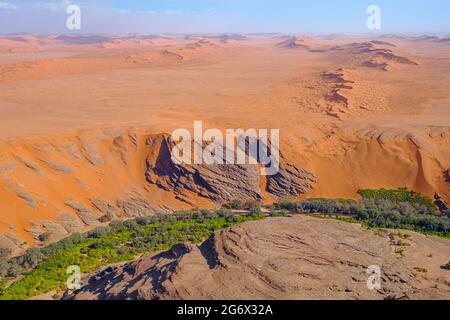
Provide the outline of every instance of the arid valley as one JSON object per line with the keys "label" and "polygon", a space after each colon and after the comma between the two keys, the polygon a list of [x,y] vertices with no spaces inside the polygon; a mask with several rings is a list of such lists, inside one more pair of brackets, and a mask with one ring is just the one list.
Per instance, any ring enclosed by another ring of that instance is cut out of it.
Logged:
{"label": "arid valley", "polygon": [[[450,43],[449,37],[382,35],[374,37],[339,35],[326,36],[237,34],[123,36],[101,35],[26,35],[0,37],[0,247],[6,249],[11,257],[21,256],[28,248],[41,248],[74,234],[87,232],[116,220],[124,221],[158,214],[201,209],[219,210],[222,205],[236,201],[254,201],[266,208],[283,201],[304,201],[310,199],[343,199],[361,201],[360,189],[370,190],[407,188],[434,201],[444,216],[450,202]],[[450,261],[450,241],[445,239],[409,231],[406,238],[348,223],[310,217],[296,216],[253,221],[219,231],[200,246],[186,243],[157,256],[158,249],[126,265],[120,264],[98,274],[90,273],[89,285],[70,298],[79,299],[247,299],[450,299],[450,271],[441,267]],[[170,133],[179,128],[192,129],[195,121],[203,121],[204,129],[255,128],[280,129],[280,171],[274,176],[260,176],[257,165],[174,165],[170,155]],[[365,289],[366,268],[375,264],[386,266],[383,280],[387,289],[376,292]],[[142,274],[161,279],[161,283],[149,282]]]}

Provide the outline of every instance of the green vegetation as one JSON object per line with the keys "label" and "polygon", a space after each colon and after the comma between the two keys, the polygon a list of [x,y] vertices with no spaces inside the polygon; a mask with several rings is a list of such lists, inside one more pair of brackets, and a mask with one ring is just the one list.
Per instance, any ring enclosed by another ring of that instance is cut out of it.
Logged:
{"label": "green vegetation", "polygon": [[[253,200],[245,202],[236,200],[214,212],[203,210],[175,214],[144,217],[126,221],[113,221],[107,226],[97,228],[85,234],[74,234],[67,238],[43,248],[34,248],[29,250],[22,256],[9,260],[5,259],[11,252],[6,250],[0,251],[0,300],[20,300],[53,291],[61,292],[65,290],[66,275],[67,266],[78,265],[83,273],[89,273],[103,266],[132,260],[143,254],[166,250],[179,243],[199,243],[208,238],[214,231],[247,221],[263,219],[261,205]],[[287,216],[298,213],[316,214],[320,218],[330,218],[355,223],[361,223],[370,228],[407,229],[443,237],[450,239],[450,218],[435,207],[430,199],[406,189],[390,190],[362,190],[358,192],[363,198],[360,202],[344,199],[312,199],[296,202],[285,200],[271,206],[269,216]],[[399,240],[397,253],[401,254],[408,235],[398,234]],[[233,210],[245,210],[247,215],[233,215]],[[444,268],[450,268],[447,264]]]}
{"label": "green vegetation", "polygon": [[433,200],[429,198],[406,188],[400,188],[395,190],[381,189],[367,189],[359,190],[358,193],[363,199],[384,200],[389,200],[396,203],[406,202],[411,203],[415,203],[425,205],[434,208]]}
{"label": "green vegetation", "polygon": [[431,200],[419,194],[406,189],[392,190],[380,189],[382,190],[360,190],[363,199],[360,203],[352,200],[338,199],[313,199],[297,202],[283,200],[273,206],[275,210],[287,210],[291,212],[317,214],[323,214],[351,222],[357,222],[362,223],[369,227],[375,228],[407,229],[447,238],[450,238],[450,220],[448,216],[442,213],[432,204]]}
{"label": "green vegetation", "polygon": [[290,213],[288,210],[271,210],[269,214],[270,217],[289,217]]}
{"label": "green vegetation", "polygon": [[244,201],[240,200],[234,200],[229,203],[224,204],[223,207],[227,209],[234,210],[246,210],[251,211],[258,208],[261,208],[261,204],[257,201],[253,200]]}
{"label": "green vegetation", "polygon": [[[20,300],[43,294],[52,291],[65,291],[67,276],[66,271],[69,266],[78,265],[83,273],[89,273],[100,267],[116,263],[132,260],[137,256],[147,253],[167,250],[176,244],[189,242],[194,243],[199,243],[208,238],[214,231],[247,221],[260,219],[263,217],[255,212],[248,216],[234,216],[222,210],[217,212],[200,211],[170,215],[150,216],[122,222],[114,221],[108,226],[98,228],[86,234],[75,234],[63,240],[40,249],[31,249],[22,256],[8,261],[0,259],[0,300]],[[19,278],[16,282],[5,288],[4,281],[8,278]]]}

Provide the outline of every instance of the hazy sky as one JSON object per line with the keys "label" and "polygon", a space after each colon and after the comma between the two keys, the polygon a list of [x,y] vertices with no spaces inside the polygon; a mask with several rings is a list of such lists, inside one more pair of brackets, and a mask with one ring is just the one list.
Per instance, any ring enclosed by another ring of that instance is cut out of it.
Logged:
{"label": "hazy sky", "polygon": [[366,12],[368,5],[378,5],[381,9],[382,26],[381,33],[433,33],[450,34],[450,0],[269,0],[110,0],[71,0],[0,0],[0,33],[66,33],[73,32],[66,29],[66,20],[68,16],[65,12],[68,4],[78,4],[81,9],[81,33],[202,33],[235,32],[249,33],[256,32],[310,33],[371,33],[365,26],[368,16]]}

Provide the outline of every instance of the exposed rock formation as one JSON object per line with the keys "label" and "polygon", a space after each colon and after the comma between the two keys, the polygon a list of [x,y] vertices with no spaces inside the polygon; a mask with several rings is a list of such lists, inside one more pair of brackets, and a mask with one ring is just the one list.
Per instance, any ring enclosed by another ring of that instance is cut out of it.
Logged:
{"label": "exposed rock formation", "polygon": [[360,42],[339,46],[332,47],[330,50],[332,52],[344,52],[355,56],[355,58],[366,58],[362,65],[367,67],[376,68],[384,71],[388,71],[389,62],[392,62],[405,65],[418,65],[418,63],[407,58],[399,55],[395,53],[390,49],[385,48],[388,47],[395,47],[395,45],[386,42],[380,41],[374,40],[376,41],[364,42]]}
{"label": "exposed rock formation", "polygon": [[304,37],[289,37],[276,45],[279,46],[277,47],[288,49],[303,49],[309,52],[314,52],[321,53],[319,52],[324,52],[327,50],[322,46],[318,46],[312,39]]}
{"label": "exposed rock formation", "polygon": [[1,250],[8,255],[17,255],[21,251],[24,246],[25,248],[25,243],[16,236],[15,235],[10,233],[4,234],[0,234],[0,250]]}
{"label": "exposed rock formation", "polygon": [[67,206],[74,210],[74,211],[79,217],[83,222],[86,225],[90,226],[94,226],[98,224],[99,223],[98,218],[92,210],[86,207],[82,204],[75,200],[70,199],[65,201],[66,206]]}
{"label": "exposed rock formation", "polygon": [[[171,142],[168,136],[160,135],[150,137],[147,142],[150,147],[150,152],[147,158],[147,165],[146,178],[149,183],[157,185],[161,188],[168,191],[172,190],[182,196],[189,192],[216,202],[225,202],[236,199],[247,200],[262,200],[260,165],[197,165],[175,164],[171,158]],[[275,197],[294,196],[303,194],[312,187],[316,179],[314,175],[286,162],[282,154],[280,160],[280,170],[278,174],[267,177],[266,191]]]}
{"label": "exposed rock formation", "polygon": [[274,176],[267,176],[267,182],[266,191],[268,192],[276,198],[286,198],[298,195],[304,194],[311,189],[317,180],[317,177],[313,174],[305,170],[298,168],[292,164],[286,163],[281,163],[280,170],[278,174]]}
{"label": "exposed rock formation", "polygon": [[362,66],[370,68],[373,68],[378,69],[384,71],[388,71],[388,64],[384,62],[378,62],[374,60],[367,60],[362,63]]}
{"label": "exposed rock formation", "polygon": [[118,208],[113,205],[107,201],[102,199],[94,198],[96,199],[91,199],[91,202],[94,207],[99,211],[105,215],[99,219],[102,222],[106,222],[111,221],[117,218],[118,216]]}
{"label": "exposed rock formation", "polygon": [[323,72],[321,76],[324,80],[331,84],[331,92],[327,94],[325,98],[330,102],[335,103],[342,104],[346,109],[348,106],[348,99],[342,92],[342,90],[350,90],[353,88],[348,84],[352,84],[355,82],[344,78],[344,70],[340,69],[336,71],[331,71]]}
{"label": "exposed rock formation", "polygon": [[[428,238],[414,233],[409,240],[414,249],[410,257],[407,249],[403,259],[393,252],[393,246],[388,237],[378,235],[357,225],[300,216],[291,218],[280,218],[248,223],[218,232],[199,247],[192,245],[179,245],[166,252],[153,256],[147,256],[126,265],[108,268],[93,275],[85,287],[75,293],[72,299],[279,299],[449,299],[450,291],[445,276],[447,271],[439,267],[448,261],[450,251],[447,240]],[[381,289],[371,290],[366,286],[370,275],[366,272],[370,266],[379,266],[381,273]],[[429,268],[427,276],[423,277],[414,270],[417,257],[433,253],[432,257],[420,260]]]}
{"label": "exposed rock formation", "polygon": [[151,215],[156,211],[146,200],[136,197],[132,197],[124,199],[117,201],[117,206],[123,211],[124,217],[129,218],[133,218],[146,216]]}
{"label": "exposed rock formation", "polygon": [[439,210],[442,212],[449,210],[449,207],[447,203],[442,198],[439,194],[436,193],[434,198],[435,202],[434,200],[435,205],[439,208]]}

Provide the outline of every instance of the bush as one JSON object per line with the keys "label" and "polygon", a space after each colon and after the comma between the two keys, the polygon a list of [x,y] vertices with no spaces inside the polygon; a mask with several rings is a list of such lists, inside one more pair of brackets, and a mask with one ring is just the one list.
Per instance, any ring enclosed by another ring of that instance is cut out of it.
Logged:
{"label": "bush", "polygon": [[11,278],[14,278],[22,274],[23,270],[23,268],[17,264],[15,263],[10,263],[7,272],[7,276]]}
{"label": "bush", "polygon": [[357,192],[364,199],[369,199],[380,200],[378,199],[389,200],[397,203],[404,202],[415,203],[424,205],[428,207],[435,208],[433,200],[427,197],[413,191],[411,191],[406,188],[400,188],[395,190],[381,189],[362,189]]}
{"label": "bush", "polygon": [[237,216],[229,216],[225,218],[225,221],[228,223],[235,223],[239,222],[239,217]]}
{"label": "bush", "polygon": [[233,214],[232,210],[224,207],[223,207],[217,211],[217,215],[220,217],[224,217],[231,216]]}
{"label": "bush", "polygon": [[[445,216],[440,216],[439,212],[434,206],[430,206],[428,201],[424,200],[423,196],[400,188],[400,191],[392,193],[387,190],[381,191],[375,190],[365,191],[360,193],[368,197],[359,203],[352,200],[336,199],[311,199],[298,202],[286,201],[282,201],[274,205],[274,209],[288,210],[291,212],[301,212],[313,214],[350,215],[355,216],[358,220],[366,222],[370,227],[415,229],[417,231],[442,233],[447,234],[450,230],[450,219]],[[398,200],[412,199],[413,202],[403,201]],[[385,199],[390,197],[394,200]]]}
{"label": "bush", "polygon": [[139,227],[139,223],[135,220],[128,220],[123,223],[126,228],[134,231],[137,231]]}
{"label": "bush", "polygon": [[105,236],[112,230],[108,227],[98,227],[93,230],[89,232],[88,232],[87,236],[88,238],[92,238],[97,239]]}
{"label": "bush", "polygon": [[244,202],[241,200],[233,200],[229,206],[230,209],[237,210],[244,210]]}
{"label": "bush", "polygon": [[126,228],[126,227],[122,221],[114,220],[109,225],[110,230],[111,228],[111,232],[116,232],[127,229]]}
{"label": "bush", "polygon": [[255,217],[260,216],[262,214],[262,210],[260,206],[258,205],[259,206],[255,206],[250,209],[250,216]]}
{"label": "bush", "polygon": [[295,202],[288,199],[283,199],[278,202],[279,203],[274,204],[274,208],[280,210],[280,209],[284,209],[292,212],[297,211],[301,205],[301,203],[299,202]]}
{"label": "bush", "polygon": [[272,217],[288,217],[290,213],[289,212],[288,210],[278,210],[280,211],[275,210],[271,210],[269,214]]}
{"label": "bush", "polygon": [[45,256],[38,248],[30,248],[25,254],[21,256],[16,259],[17,263],[25,269],[32,269],[39,265],[46,257]]}
{"label": "bush", "polygon": [[[208,238],[217,230],[225,228],[234,224],[256,219],[249,217],[230,215],[226,217],[220,217],[178,220],[175,216],[158,216],[159,222],[144,224],[154,219],[141,218],[121,223],[112,223],[111,232],[105,232],[107,228],[98,228],[89,233],[92,237],[84,235],[75,235],[43,249],[32,249],[23,256],[6,262],[0,260],[1,276],[7,268],[6,276],[16,278],[20,275],[24,275],[7,288],[0,290],[0,299],[24,299],[51,291],[64,291],[67,277],[64,271],[67,266],[74,265],[79,265],[84,273],[89,273],[102,266],[134,259],[136,255],[167,250],[176,244],[190,242],[197,244]],[[207,213],[199,211],[201,216]],[[186,218],[191,215],[181,215]],[[44,251],[50,255],[43,255]],[[113,228],[119,231],[112,231]]]}
{"label": "bush", "polygon": [[9,266],[9,262],[4,259],[0,259],[0,280],[6,276],[8,272]]}

